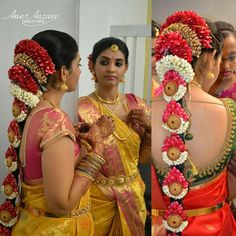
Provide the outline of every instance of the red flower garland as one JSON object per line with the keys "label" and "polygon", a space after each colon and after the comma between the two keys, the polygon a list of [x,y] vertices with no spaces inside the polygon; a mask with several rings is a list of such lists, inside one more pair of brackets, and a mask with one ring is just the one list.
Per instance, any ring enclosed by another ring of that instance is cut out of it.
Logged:
{"label": "red flower garland", "polygon": [[212,42],[211,35],[210,37],[211,32],[208,26],[203,18],[192,11],[180,11],[168,17],[166,21],[163,25],[161,29],[162,30],[174,23],[178,23],[179,22],[187,25],[197,34],[199,39],[201,43],[203,48],[211,48],[210,42],[211,43]]}
{"label": "red flower garland", "polygon": [[0,206],[0,223],[1,223],[6,226],[11,226],[15,223],[13,222],[11,221],[14,220],[16,219],[13,219],[17,217],[17,213],[16,209],[15,209],[13,204],[11,203],[12,202],[8,200],[6,201],[1,205]]}
{"label": "red flower garland", "polygon": [[7,198],[12,199],[12,197],[11,196],[18,193],[19,189],[17,182],[13,174],[10,172],[6,177],[4,180],[2,186],[3,184],[4,189],[4,193]]}
{"label": "red flower garland", "polygon": [[180,151],[181,152],[187,151],[187,149],[182,140],[176,133],[172,133],[170,137],[167,137],[164,141],[164,145],[162,147],[162,152],[166,152],[172,147],[177,147]]}
{"label": "red flower garland", "polygon": [[175,55],[188,61],[189,62],[193,61],[192,60],[192,50],[185,39],[183,39],[179,32],[168,32],[170,33],[162,34],[160,35],[157,40],[156,45],[156,49],[155,47],[156,53],[156,60],[159,61],[163,56],[168,55]]}
{"label": "red flower garland", "polygon": [[0,225],[0,235],[5,236],[11,236],[11,230],[8,228]]}
{"label": "red flower garland", "polygon": [[13,146],[14,147],[18,147],[20,143],[21,139],[21,133],[19,125],[16,120],[14,120],[10,122],[8,129],[8,137],[9,141]]}
{"label": "red flower garland", "polygon": [[33,59],[34,61],[45,74],[46,76],[52,74],[56,72],[54,63],[53,62],[51,58],[45,49],[39,45],[36,41],[27,39],[23,40],[21,40],[16,46],[14,52],[15,56],[18,54],[25,54]]}
{"label": "red flower garland", "polygon": [[171,70],[167,71],[164,75],[164,80],[162,82],[163,87],[165,87],[168,82],[173,81],[175,83],[177,87],[181,84],[181,85],[186,86],[187,83],[186,82],[177,71],[174,70]]}
{"label": "red flower garland", "polygon": [[189,116],[188,115],[185,111],[181,106],[180,104],[173,100],[171,100],[170,104],[169,102],[164,112],[162,119],[162,120],[165,124],[168,119],[170,115],[174,114],[178,116],[179,117],[183,118],[184,121],[188,121],[189,120]]}
{"label": "red flower garland", "polygon": [[39,87],[36,82],[33,78],[31,74],[24,66],[18,64],[13,66],[9,69],[8,74],[10,80],[18,85],[23,89],[34,94],[38,93]]}

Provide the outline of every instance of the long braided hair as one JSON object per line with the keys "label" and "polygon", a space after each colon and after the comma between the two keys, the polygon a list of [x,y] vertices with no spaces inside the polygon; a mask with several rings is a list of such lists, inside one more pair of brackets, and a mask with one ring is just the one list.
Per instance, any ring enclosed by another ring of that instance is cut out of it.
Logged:
{"label": "long braided hair", "polygon": [[[222,49],[218,39],[212,33],[207,22],[193,11],[181,11],[175,13],[167,18],[166,22],[162,25],[160,34],[157,40],[156,47],[156,56],[157,62],[156,66],[157,72],[163,87],[163,96],[167,104],[162,117],[162,127],[171,134],[164,139],[162,150],[162,158],[169,168],[167,175],[163,177],[161,181],[163,193],[169,198],[169,205],[163,217],[163,224],[167,231],[167,235],[174,236],[180,235],[188,225],[188,220],[183,208],[182,202],[187,193],[191,179],[197,172],[196,168],[190,160],[186,141],[191,140],[194,136],[190,133],[191,119],[191,115],[188,110],[185,100],[185,96],[189,89],[189,84],[193,79],[195,74],[194,67],[203,52],[217,50],[217,57]],[[192,166],[188,174],[184,173],[184,169],[186,160],[190,162]]]}
{"label": "long braided hair", "polygon": [[2,190],[6,198],[5,202],[0,205],[0,235],[11,236],[11,229],[18,220],[19,208],[21,203],[20,200],[21,183],[23,179],[22,167],[19,158],[19,154],[23,131],[26,119],[33,108],[37,106],[44,91],[46,91],[46,86],[49,81],[53,87],[55,79],[53,75],[64,65],[68,68],[70,68],[72,60],[76,57],[78,51],[78,47],[75,40],[69,35],[63,32],[52,30],[46,30],[35,35],[31,40],[29,39],[22,40],[15,46],[14,53],[14,65],[9,69],[8,74],[10,81],[10,93],[14,98],[12,105],[12,109],[13,119],[10,123],[7,131],[10,144],[5,154],[5,165],[9,172],[4,180],[2,184]]}

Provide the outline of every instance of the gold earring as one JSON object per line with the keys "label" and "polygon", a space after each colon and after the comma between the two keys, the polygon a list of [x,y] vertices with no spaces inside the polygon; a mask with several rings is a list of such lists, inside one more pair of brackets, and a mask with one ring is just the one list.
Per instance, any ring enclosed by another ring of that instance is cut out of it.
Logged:
{"label": "gold earring", "polygon": [[62,83],[59,88],[61,91],[67,91],[68,89],[68,85],[66,83],[66,79],[62,78]]}
{"label": "gold earring", "polygon": [[208,72],[207,74],[207,78],[210,79],[214,79],[215,77],[215,76],[212,72]]}
{"label": "gold earring", "polygon": [[124,83],[125,81],[125,79],[123,75],[119,80],[120,83]]}
{"label": "gold earring", "polygon": [[94,72],[91,74],[93,75],[91,79],[95,81],[96,82],[98,82],[98,80]]}

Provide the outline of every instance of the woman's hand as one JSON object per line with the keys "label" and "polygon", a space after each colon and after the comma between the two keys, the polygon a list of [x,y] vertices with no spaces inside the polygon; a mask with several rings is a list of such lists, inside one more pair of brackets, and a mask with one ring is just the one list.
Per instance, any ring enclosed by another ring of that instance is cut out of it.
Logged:
{"label": "woman's hand", "polygon": [[132,109],[128,114],[128,122],[130,122],[133,129],[142,137],[145,131],[148,132],[150,132],[151,128],[151,121],[150,116],[147,115],[143,109]]}
{"label": "woman's hand", "polygon": [[91,124],[85,123],[81,123],[78,127],[78,139],[86,141],[89,146],[87,146],[88,151],[93,151],[101,155],[103,154],[104,146],[104,141],[115,129],[115,123],[113,119],[111,117],[107,116],[101,116],[96,123],[89,125]]}

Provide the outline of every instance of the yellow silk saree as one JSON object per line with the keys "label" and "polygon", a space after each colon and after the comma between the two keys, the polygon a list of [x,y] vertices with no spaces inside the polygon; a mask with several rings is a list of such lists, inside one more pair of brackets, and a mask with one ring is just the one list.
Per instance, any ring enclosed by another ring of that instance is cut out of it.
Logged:
{"label": "yellow silk saree", "polygon": [[[146,216],[146,209],[144,199],[145,186],[138,171],[138,165],[140,145],[141,140],[138,134],[128,125],[117,117],[110,111],[96,101],[89,97],[82,97],[79,101],[79,120],[91,123],[95,122],[102,114],[111,116],[116,121],[116,130],[109,137],[105,145],[105,157],[106,162],[101,173],[95,181],[91,188],[91,213],[93,217],[95,226],[95,235],[98,236],[106,235],[115,236],[128,235],[139,236],[144,235],[144,227]],[[126,98],[129,109],[134,108],[140,108],[138,101],[134,99],[134,96],[126,96]]]}

